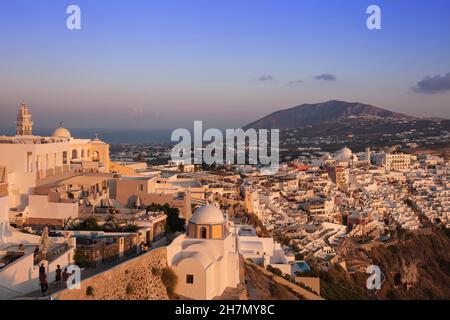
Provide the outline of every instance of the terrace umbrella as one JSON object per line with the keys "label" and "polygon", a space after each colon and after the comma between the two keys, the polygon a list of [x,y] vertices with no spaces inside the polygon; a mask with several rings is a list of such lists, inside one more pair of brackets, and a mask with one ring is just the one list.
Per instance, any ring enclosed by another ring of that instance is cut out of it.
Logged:
{"label": "terrace umbrella", "polygon": [[47,252],[49,247],[49,243],[50,239],[49,238],[48,228],[46,225],[43,230],[42,235],[40,240],[39,249],[39,253],[41,253],[44,260],[45,258],[46,260]]}
{"label": "terrace umbrella", "polygon": [[135,206],[136,208],[140,208],[141,204],[141,201],[139,196],[138,196],[135,202]]}
{"label": "terrace umbrella", "polygon": [[106,208],[107,207],[109,208],[113,207],[111,200],[109,197],[107,197],[104,204]]}

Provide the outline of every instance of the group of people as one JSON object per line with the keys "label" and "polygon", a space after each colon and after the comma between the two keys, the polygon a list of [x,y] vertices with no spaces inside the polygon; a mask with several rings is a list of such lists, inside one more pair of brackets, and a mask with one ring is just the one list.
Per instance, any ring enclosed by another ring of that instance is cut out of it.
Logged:
{"label": "group of people", "polygon": [[140,255],[148,251],[148,247],[142,240],[141,243],[139,245],[139,255]]}
{"label": "group of people", "polygon": [[[63,284],[67,285],[67,283],[69,276],[69,274],[66,267],[63,272],[59,265],[57,265],[57,269],[55,271],[55,288],[62,288]],[[46,269],[43,263],[42,263],[39,268],[39,280],[41,288],[42,295],[44,295],[47,291],[49,287],[48,278],[47,274]]]}

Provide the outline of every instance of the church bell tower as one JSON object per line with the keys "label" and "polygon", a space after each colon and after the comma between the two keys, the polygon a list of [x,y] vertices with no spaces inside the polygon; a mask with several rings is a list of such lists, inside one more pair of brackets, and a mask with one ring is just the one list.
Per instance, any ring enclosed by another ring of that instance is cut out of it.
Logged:
{"label": "church bell tower", "polygon": [[16,135],[19,136],[32,135],[32,129],[33,123],[31,114],[26,104],[22,102],[22,104],[17,115],[16,128]]}

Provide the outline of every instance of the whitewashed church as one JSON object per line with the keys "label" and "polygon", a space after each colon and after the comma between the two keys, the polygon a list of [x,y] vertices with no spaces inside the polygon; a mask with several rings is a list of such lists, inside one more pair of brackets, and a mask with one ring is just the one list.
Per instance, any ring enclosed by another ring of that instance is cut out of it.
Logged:
{"label": "whitewashed church", "polygon": [[227,222],[223,214],[219,208],[208,205],[198,208],[189,221],[187,233],[179,236],[167,247],[167,257],[168,265],[174,270],[178,277],[178,283],[174,292],[187,298],[207,300],[222,295],[227,287],[236,288],[239,282],[239,257],[237,246],[236,236],[228,231]]}

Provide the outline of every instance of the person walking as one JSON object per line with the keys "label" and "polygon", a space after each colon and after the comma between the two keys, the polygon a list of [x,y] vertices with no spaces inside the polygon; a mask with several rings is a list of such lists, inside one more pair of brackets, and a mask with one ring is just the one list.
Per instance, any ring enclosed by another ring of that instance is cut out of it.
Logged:
{"label": "person walking", "polygon": [[67,287],[67,283],[69,276],[68,271],[67,273],[67,268],[65,268],[62,274],[62,280],[65,287]]}
{"label": "person walking", "polygon": [[140,255],[144,253],[144,243],[142,240],[139,246],[139,253]]}
{"label": "person walking", "polygon": [[43,263],[42,262],[39,268],[39,274],[45,273],[46,269],[45,271],[45,267]]}
{"label": "person walking", "polygon": [[42,296],[44,296],[46,291],[48,290],[48,281],[46,272],[45,271],[39,274],[39,279],[41,288]]}
{"label": "person walking", "polygon": [[62,275],[62,271],[59,264],[58,266],[57,264],[57,268],[55,272],[56,273],[55,278],[55,282],[57,283],[55,283],[57,288],[61,288]]}

